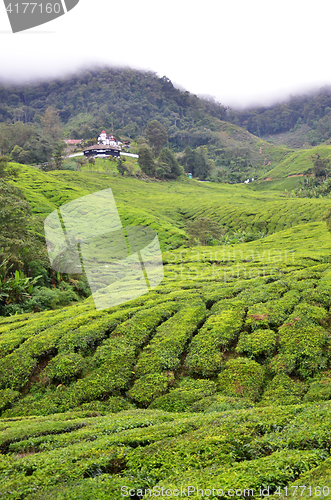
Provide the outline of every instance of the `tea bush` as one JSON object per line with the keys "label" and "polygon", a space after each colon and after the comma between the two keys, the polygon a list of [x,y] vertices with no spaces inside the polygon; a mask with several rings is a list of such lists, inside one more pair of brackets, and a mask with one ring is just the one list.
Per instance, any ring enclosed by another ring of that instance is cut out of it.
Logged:
{"label": "tea bush", "polygon": [[267,405],[287,405],[300,404],[300,403],[305,392],[306,388],[305,384],[299,381],[295,381],[291,379],[288,375],[284,374],[277,374],[267,386],[265,390],[260,404]]}
{"label": "tea bush", "polygon": [[261,396],[264,379],[264,368],[253,360],[246,358],[237,358],[228,360],[225,365],[225,369],[218,375],[218,386],[221,393],[227,396],[241,396],[256,401]]}
{"label": "tea bush", "polygon": [[217,393],[211,396],[205,397],[192,404],[187,411],[194,412],[200,412],[207,413],[228,411],[245,409],[254,407],[254,403],[248,399],[240,397],[236,397],[224,396]]}
{"label": "tea bush", "polygon": [[330,372],[322,372],[316,379],[311,381],[307,392],[304,397],[304,401],[308,402],[315,401],[322,401],[331,399],[331,381]]}
{"label": "tea bush", "polygon": [[210,376],[214,375],[220,371],[223,365],[223,352],[233,346],[237,338],[239,332],[243,324],[244,311],[240,309],[236,310],[231,309],[227,309],[219,314],[211,314],[199,332],[193,339],[184,365],[189,369],[190,373],[195,373],[204,376]]}
{"label": "tea bush", "polygon": [[205,318],[206,312],[205,305],[200,301],[187,306],[185,306],[171,318],[158,327],[156,333],[151,342],[146,346],[137,363],[137,375],[140,376],[150,373],[160,373],[164,370],[176,370],[180,364],[180,358],[184,350],[186,345]]}
{"label": "tea bush", "polygon": [[67,354],[60,354],[55,357],[51,359],[43,373],[47,381],[55,383],[59,383],[68,384],[73,380],[79,376],[82,372],[84,368],[85,364],[84,358],[80,354],[76,353],[69,353]]}
{"label": "tea bush", "polygon": [[214,394],[217,388],[215,382],[207,380],[197,379],[198,380],[184,379],[178,388],[173,389],[166,395],[154,399],[149,408],[154,409],[158,409],[171,412],[184,412],[195,402],[207,396]]}
{"label": "tea bush", "polygon": [[20,394],[18,391],[14,391],[11,389],[2,389],[4,390],[0,390],[0,411],[1,411],[5,410],[7,406],[11,405],[15,400],[19,398]]}
{"label": "tea bush", "polygon": [[168,390],[170,384],[174,383],[174,376],[172,372],[165,373],[153,373],[147,374],[143,376],[136,380],[132,388],[128,391],[127,395],[137,402],[142,404],[145,406],[149,404],[163,394]]}
{"label": "tea bush", "polygon": [[239,354],[243,354],[249,357],[257,358],[261,356],[270,356],[274,353],[276,345],[276,339],[277,335],[273,330],[267,329],[257,329],[250,333],[244,332],[241,333],[236,349]]}
{"label": "tea bush", "polygon": [[327,312],[321,307],[314,306],[304,303],[295,307],[294,312],[289,317],[287,321],[279,329],[279,353],[290,356],[295,360],[297,372],[303,377],[310,376],[327,366],[327,357],[324,350],[327,343],[328,338],[326,330],[319,324],[324,324],[327,318]]}

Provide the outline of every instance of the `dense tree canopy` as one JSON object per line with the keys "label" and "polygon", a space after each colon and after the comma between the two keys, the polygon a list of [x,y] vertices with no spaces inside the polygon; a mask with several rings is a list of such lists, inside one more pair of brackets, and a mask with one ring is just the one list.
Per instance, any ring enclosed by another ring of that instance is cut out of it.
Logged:
{"label": "dense tree canopy", "polygon": [[183,168],[179,164],[174,154],[171,150],[167,148],[163,148],[161,151],[157,161],[157,165],[156,172],[157,176],[162,179],[175,179],[184,173]]}
{"label": "dense tree canopy", "polygon": [[138,152],[139,156],[139,158],[138,162],[141,169],[146,175],[151,176],[155,176],[155,164],[152,151],[150,147],[146,144],[145,144],[140,147]]}
{"label": "dense tree canopy", "polygon": [[158,156],[162,148],[167,144],[168,138],[167,132],[164,126],[157,120],[153,120],[147,124],[145,132],[148,142],[152,149],[155,157]]}
{"label": "dense tree canopy", "polygon": [[200,148],[194,150],[188,146],[185,150],[184,156],[182,160],[185,167],[186,172],[191,173],[195,177],[199,178],[203,180],[207,178],[210,172],[210,164],[207,157],[206,153]]}

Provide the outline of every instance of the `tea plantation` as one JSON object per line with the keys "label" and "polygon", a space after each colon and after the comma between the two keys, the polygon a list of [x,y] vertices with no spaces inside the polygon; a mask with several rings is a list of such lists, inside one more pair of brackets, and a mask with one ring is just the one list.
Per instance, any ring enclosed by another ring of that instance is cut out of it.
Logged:
{"label": "tea plantation", "polygon": [[[169,182],[147,182],[103,174],[78,172],[43,172],[22,166],[16,183],[24,192],[35,213],[44,216],[63,204],[88,193],[112,187],[123,225],[134,224],[149,225],[157,230],[162,246],[165,278],[159,286],[145,295],[110,309],[96,311],[92,297],[61,309],[0,318],[0,499],[96,499],[201,497],[222,498],[251,496],[325,498],[331,496],[331,347],[330,324],[331,286],[331,236],[321,219],[329,205],[326,199],[287,198],[278,190],[253,190],[249,186],[200,183],[195,181]],[[232,233],[243,231],[265,236],[248,242],[187,248],[187,221],[208,216]]]}

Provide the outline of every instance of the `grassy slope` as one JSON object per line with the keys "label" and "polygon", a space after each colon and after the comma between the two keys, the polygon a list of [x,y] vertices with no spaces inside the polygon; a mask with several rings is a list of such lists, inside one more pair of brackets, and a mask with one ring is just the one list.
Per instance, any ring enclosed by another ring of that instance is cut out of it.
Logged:
{"label": "grassy slope", "polygon": [[[0,322],[0,402],[3,410],[1,422],[0,491],[2,498],[76,498],[121,499],[120,486],[125,485],[135,488],[188,486],[259,489],[260,485],[325,484],[329,473],[330,402],[330,360],[329,314],[331,287],[329,266],[331,238],[320,218],[328,203],[324,200],[283,199],[275,192],[255,192],[244,186],[227,186],[205,183],[150,183],[103,174],[64,172],[43,173],[24,167],[17,182],[33,205],[35,212],[45,215],[69,200],[111,186],[124,224],[135,222],[154,225],[164,243],[165,278],[161,285],[147,295],[111,309],[96,312],[91,298],[79,304],[61,310],[3,318]],[[233,246],[170,250],[183,237],[185,219],[197,215],[210,215],[234,228],[267,227],[271,235],[261,240]]]}
{"label": "grassy slope", "polygon": [[255,191],[248,185],[234,185],[210,183],[201,183],[197,181],[169,182],[147,182],[112,174],[103,173],[60,171],[45,173],[30,167],[21,166],[21,172],[16,183],[24,192],[35,213],[45,216],[63,204],[81,196],[110,187],[113,192],[123,225],[135,224],[150,225],[158,231],[163,248],[176,248],[185,241],[186,221],[197,217],[210,217],[219,222],[229,230],[236,231],[262,232],[269,234],[301,223],[319,221],[329,205],[328,200],[300,199],[283,197],[276,191]]}
{"label": "grassy slope", "polygon": [[302,174],[308,170],[312,168],[313,164],[312,156],[318,154],[323,158],[328,158],[331,154],[331,146],[321,145],[308,149],[302,150],[298,150],[291,154],[286,157],[285,160],[280,163],[264,175],[265,178],[273,179],[277,179],[282,177],[286,177],[292,175],[297,175]]}

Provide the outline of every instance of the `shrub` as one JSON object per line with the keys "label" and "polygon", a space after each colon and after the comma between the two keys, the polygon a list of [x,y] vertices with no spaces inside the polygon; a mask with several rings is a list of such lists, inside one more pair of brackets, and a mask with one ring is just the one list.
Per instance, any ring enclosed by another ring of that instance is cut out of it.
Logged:
{"label": "shrub", "polygon": [[174,377],[173,373],[169,372],[170,373],[154,373],[145,375],[135,381],[134,386],[126,394],[137,402],[145,406],[152,402],[156,398],[163,394],[167,391],[169,385],[174,381]]}
{"label": "shrub", "polygon": [[317,379],[313,380],[310,384],[307,392],[304,397],[304,402],[328,400],[331,399],[331,372],[323,372]]}
{"label": "shrub", "polygon": [[69,384],[71,381],[79,376],[84,368],[85,362],[84,358],[80,354],[76,353],[69,353],[67,354],[60,354],[53,358],[48,364],[46,368],[41,375],[45,376],[47,381],[57,383]]}
{"label": "shrub", "polygon": [[258,303],[253,305],[248,311],[246,321],[246,326],[252,330],[260,328],[277,327],[282,325],[300,299],[300,295],[297,291],[289,290],[282,298],[263,303]]}
{"label": "shrub", "polygon": [[67,399],[71,408],[79,405],[84,402],[88,402],[97,399],[104,399],[111,395],[116,396],[118,391],[125,388],[129,381],[132,375],[132,370],[135,359],[135,347],[130,345],[124,338],[112,339],[107,340],[107,345],[101,347],[105,348],[100,353],[100,365],[88,375],[82,379],[80,379],[70,386]]}
{"label": "shrub", "polygon": [[62,282],[59,288],[53,288],[41,287],[38,289],[34,290],[33,294],[29,303],[29,310],[55,309],[62,306],[68,305],[75,301],[79,301],[79,296],[68,283]]}
{"label": "shrub", "polygon": [[132,409],[136,407],[125,399],[121,397],[111,397],[105,401],[93,401],[88,403],[84,403],[80,406],[74,409],[81,410],[95,411],[99,413],[116,413]]}
{"label": "shrub", "polygon": [[245,397],[254,401],[258,399],[261,393],[264,376],[264,371],[263,367],[253,360],[245,358],[238,358],[234,359],[231,359],[226,363],[225,368],[218,376],[218,381],[219,391],[226,396],[238,396]]}
{"label": "shrub", "polygon": [[211,395],[216,392],[216,386],[215,382],[207,380],[200,380],[185,379],[178,388],[172,390],[167,394],[156,399],[152,403],[149,407],[150,408],[173,412],[183,412],[187,411],[191,404],[204,397]]}
{"label": "shrub", "polygon": [[274,352],[276,344],[276,334],[273,330],[265,329],[257,329],[250,333],[244,332],[241,333],[238,344],[237,343],[236,351],[241,354],[245,354],[250,357],[269,356]]}
{"label": "shrub", "polygon": [[212,396],[206,397],[200,400],[193,404],[189,407],[188,411],[193,412],[202,412],[207,413],[228,411],[244,409],[245,408],[252,408],[255,404],[247,398],[223,396],[219,394],[215,394]]}
{"label": "shrub", "polygon": [[20,395],[20,393],[11,389],[3,389],[5,390],[0,390],[0,412],[4,410],[12,404]]}
{"label": "shrub", "polygon": [[293,371],[295,367],[295,357],[291,355],[291,353],[287,354],[278,354],[272,358],[271,359],[267,366],[267,368],[271,373],[276,374],[280,374],[282,373],[287,374],[291,374]]}
{"label": "shrub", "polygon": [[317,371],[326,367],[327,363],[327,358],[324,352],[324,348],[327,342],[327,332],[318,324],[326,322],[327,312],[322,308],[303,303],[298,305],[286,323],[279,328],[279,353],[293,357],[296,361],[296,368],[299,374],[303,377],[311,376]]}
{"label": "shrub", "polygon": [[301,382],[297,382],[291,379],[288,375],[284,374],[279,374],[274,377],[265,390],[260,404],[267,405],[283,405],[300,404],[302,398],[305,391],[305,385]]}
{"label": "shrub", "polygon": [[160,373],[164,370],[176,370],[180,364],[180,358],[185,348],[186,344],[191,338],[193,334],[205,317],[206,313],[205,305],[200,302],[183,307],[183,308],[172,317],[159,326],[155,335],[150,344],[146,346],[137,363],[137,372],[138,376],[150,373]]}
{"label": "shrub", "polygon": [[223,356],[222,352],[229,348],[235,341],[243,323],[243,319],[244,311],[240,309],[236,310],[231,309],[227,309],[219,314],[211,315],[207,320],[196,336],[192,340],[188,354],[185,363],[191,373],[196,373],[205,376],[211,376],[217,373],[221,370],[223,363]]}

